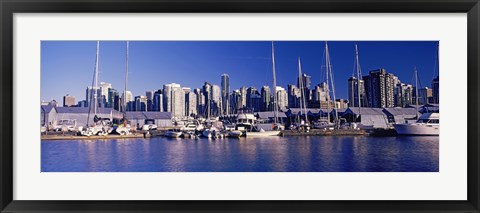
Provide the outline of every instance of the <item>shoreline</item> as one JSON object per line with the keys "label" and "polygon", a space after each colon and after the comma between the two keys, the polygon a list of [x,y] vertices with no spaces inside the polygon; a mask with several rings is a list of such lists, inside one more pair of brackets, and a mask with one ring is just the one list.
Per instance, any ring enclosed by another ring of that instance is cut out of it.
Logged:
{"label": "shoreline", "polygon": [[[341,129],[337,130],[328,130],[312,129],[308,132],[305,132],[293,130],[285,130],[281,131],[278,137],[289,136],[297,136],[301,137],[310,136],[359,136],[382,137],[387,137],[396,136],[395,130],[385,130],[381,129],[369,131],[363,130],[353,130],[349,129],[345,130]],[[130,135],[123,135],[111,134],[104,136],[82,136],[78,135],[74,132],[57,133],[41,134],[41,140],[96,140],[101,139],[105,140],[114,139],[144,138],[159,137],[164,137],[164,130],[152,130],[150,131],[141,131],[134,133]]]}

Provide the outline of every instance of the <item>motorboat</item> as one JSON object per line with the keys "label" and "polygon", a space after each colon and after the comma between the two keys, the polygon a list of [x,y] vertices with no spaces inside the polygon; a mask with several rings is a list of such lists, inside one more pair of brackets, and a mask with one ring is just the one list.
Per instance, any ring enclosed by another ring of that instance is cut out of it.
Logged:
{"label": "motorboat", "polygon": [[173,138],[177,138],[182,136],[183,133],[181,131],[173,129],[169,129],[171,130],[167,130],[164,135],[167,137]]}
{"label": "motorboat", "polygon": [[204,130],[204,126],[197,121],[193,122],[186,122],[182,128],[181,126],[181,130],[184,131],[193,131],[197,130],[198,131],[202,131]]}
{"label": "motorboat", "polygon": [[113,132],[114,129],[111,122],[109,118],[102,118],[95,116],[94,119],[94,123],[90,126],[86,128],[85,129],[81,128],[80,134],[84,136],[93,136],[91,135],[105,136]]}
{"label": "motorboat", "polygon": [[329,121],[318,121],[313,124],[313,128],[316,129],[332,129],[336,126],[335,125],[334,123],[327,122]]}
{"label": "motorboat", "polygon": [[266,131],[262,129],[261,129],[257,131],[252,131],[248,132],[247,130],[246,135],[246,137],[262,137],[275,136],[279,136],[281,131],[274,131],[276,130],[270,131]]}
{"label": "motorboat", "polygon": [[214,138],[221,137],[219,136],[220,132],[217,128],[213,127],[212,127],[208,129],[205,129],[202,133],[203,136],[207,138]]}
{"label": "motorboat", "polygon": [[242,131],[236,130],[230,130],[232,131],[228,131],[228,136],[234,138],[238,138],[242,136],[243,135]]}
{"label": "motorboat", "polygon": [[274,136],[278,136],[281,132],[278,130],[265,131],[263,128],[258,129],[255,125],[255,121],[256,119],[254,115],[250,113],[239,113],[237,117],[237,122],[235,127],[235,131],[240,131],[241,133],[247,137],[259,137]]}
{"label": "motorboat", "polygon": [[423,113],[415,123],[395,124],[394,125],[395,131],[396,129],[397,134],[402,135],[439,135],[440,127],[439,117],[439,113]]}
{"label": "motorboat", "polygon": [[151,130],[155,130],[159,127],[157,125],[153,124],[145,124],[142,126],[142,130],[146,131]]}
{"label": "motorboat", "polygon": [[122,124],[118,125],[115,129],[115,132],[120,135],[127,135],[131,134],[130,129],[131,131],[131,126],[128,124]]}
{"label": "motorboat", "polygon": [[62,119],[58,121],[57,121],[55,125],[53,125],[53,130],[56,131],[65,131],[63,132],[70,131],[75,131],[77,123],[75,119]]}

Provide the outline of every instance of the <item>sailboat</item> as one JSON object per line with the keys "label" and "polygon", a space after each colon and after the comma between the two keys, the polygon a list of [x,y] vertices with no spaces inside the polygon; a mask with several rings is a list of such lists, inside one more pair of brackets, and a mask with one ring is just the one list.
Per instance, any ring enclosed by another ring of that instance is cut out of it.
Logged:
{"label": "sailboat", "polygon": [[[256,117],[251,113],[247,112],[243,112],[238,113],[236,120],[235,130],[243,132],[245,136],[248,137],[256,137],[277,136],[280,134],[280,130],[284,130],[285,127],[280,123],[278,121],[278,109],[276,89],[276,80],[275,63],[274,44],[273,40],[271,45],[272,49],[272,64],[273,84],[274,104],[273,102],[274,108],[274,120],[272,124],[273,126],[272,130],[268,131],[261,128],[260,129],[255,125]],[[238,132],[235,132],[234,136],[238,136]]]}
{"label": "sailboat", "polygon": [[[394,127],[398,135],[409,135],[428,136],[426,135],[438,136],[440,129],[440,122],[439,113],[423,113],[418,119],[415,123],[394,124]],[[419,97],[418,88],[418,73],[415,67],[414,71],[415,75],[416,99],[416,112],[418,112],[418,101]]]}
{"label": "sailboat", "polygon": [[300,108],[301,114],[303,113],[304,115],[304,120],[301,120],[300,124],[300,128],[302,128],[305,132],[309,132],[310,128],[310,126],[308,122],[307,111],[306,100],[303,82],[302,75],[303,75],[302,70],[301,61],[299,56],[298,58],[298,75],[300,91],[301,95]]}
{"label": "sailboat", "polygon": [[123,101],[123,123],[116,127],[115,131],[119,134],[122,135],[126,135],[131,134],[130,132],[131,126],[128,124],[126,116],[126,103],[127,105],[126,98],[127,89],[128,77],[128,61],[129,45],[129,41],[127,41],[126,46],[126,61],[125,80],[124,90]]}
{"label": "sailboat", "polygon": [[[314,128],[323,129],[330,129],[337,128],[339,127],[338,118],[338,112],[335,102],[334,105],[334,110],[335,114],[334,121],[332,124],[330,117],[331,106],[330,91],[330,86],[332,89],[333,101],[334,103],[336,99],[334,81],[332,67],[330,57],[328,45],[328,41],[325,41],[325,85],[324,87],[326,95],[327,109],[327,115],[325,118],[322,114],[320,118],[314,125]],[[321,103],[320,105],[320,110],[321,108]]]}
{"label": "sailboat", "polygon": [[[98,135],[103,136],[107,135],[112,132],[113,128],[111,127],[111,123],[109,119],[107,118],[101,118],[97,116],[98,104],[98,78],[99,56],[99,50],[100,44],[98,40],[97,42],[96,53],[96,59],[94,73],[94,80],[92,83],[92,88],[94,91],[93,97],[91,97],[89,107],[89,111],[87,119],[87,127],[85,130],[81,130],[80,134],[85,136]],[[90,112],[92,107],[92,103],[93,101],[94,115],[94,122],[92,126],[89,126],[88,123],[90,119]]]}
{"label": "sailboat", "polygon": [[[358,120],[358,123],[354,121],[353,121],[352,125],[353,129],[364,129],[366,130],[373,129],[373,125],[365,125],[361,123],[361,122],[362,100],[366,105],[365,94],[363,94],[364,88],[364,84],[361,83],[362,79],[362,74],[359,59],[359,53],[357,44],[355,42],[355,57],[354,70],[352,74],[352,78],[354,78],[356,73],[356,81],[357,91],[356,91],[358,106],[357,105],[358,112],[356,120]],[[353,97],[352,100],[353,101],[351,104],[352,108],[355,107],[355,97]],[[355,92],[352,92],[352,95],[355,96]],[[355,84],[355,79],[351,82]],[[352,85],[352,90],[354,90],[354,85]]]}

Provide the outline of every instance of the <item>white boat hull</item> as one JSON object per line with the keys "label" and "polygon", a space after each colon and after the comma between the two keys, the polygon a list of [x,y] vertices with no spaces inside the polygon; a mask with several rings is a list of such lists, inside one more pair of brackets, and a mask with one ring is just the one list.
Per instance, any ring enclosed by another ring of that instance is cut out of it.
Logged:
{"label": "white boat hull", "polygon": [[398,135],[439,135],[440,127],[439,125],[423,124],[419,124],[415,123],[413,124],[395,124],[394,127]]}
{"label": "white boat hull", "polygon": [[120,127],[117,127],[115,131],[120,135],[129,135],[130,133],[130,128],[122,126],[118,126]]}
{"label": "white boat hull", "polygon": [[246,133],[246,137],[263,137],[274,136],[278,136],[280,133],[280,131],[265,131],[263,132],[248,132]]}

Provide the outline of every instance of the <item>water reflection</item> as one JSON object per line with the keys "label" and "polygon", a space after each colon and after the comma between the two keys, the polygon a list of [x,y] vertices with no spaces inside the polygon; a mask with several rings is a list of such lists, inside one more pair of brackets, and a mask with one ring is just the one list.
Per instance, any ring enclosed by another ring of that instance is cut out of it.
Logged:
{"label": "water reflection", "polygon": [[208,139],[174,139],[166,138],[99,140],[55,141],[42,141],[42,172],[96,172],[100,171],[117,172],[391,172],[425,172],[438,171],[439,165],[438,137],[384,137],[380,138],[368,137],[270,137],[272,138]]}

